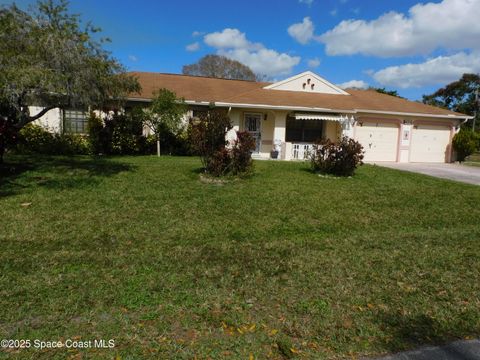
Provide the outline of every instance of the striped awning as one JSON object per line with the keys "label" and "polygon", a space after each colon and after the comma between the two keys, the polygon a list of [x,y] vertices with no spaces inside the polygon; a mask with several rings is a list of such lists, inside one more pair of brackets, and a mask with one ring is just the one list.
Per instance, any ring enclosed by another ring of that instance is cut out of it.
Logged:
{"label": "striped awning", "polygon": [[295,119],[298,120],[321,120],[332,121],[343,122],[347,120],[348,120],[348,116],[344,115],[336,114],[323,114],[319,113],[315,114],[304,114],[299,113],[295,114]]}

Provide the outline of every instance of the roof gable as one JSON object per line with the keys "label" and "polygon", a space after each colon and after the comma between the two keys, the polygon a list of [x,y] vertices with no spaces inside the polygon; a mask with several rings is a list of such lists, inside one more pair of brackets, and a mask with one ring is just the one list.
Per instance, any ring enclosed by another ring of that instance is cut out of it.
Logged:
{"label": "roof gable", "polygon": [[329,94],[340,95],[348,95],[350,94],[314,73],[310,71],[307,71],[275,83],[268,85],[263,89],[273,90],[296,91],[294,92],[313,93]]}

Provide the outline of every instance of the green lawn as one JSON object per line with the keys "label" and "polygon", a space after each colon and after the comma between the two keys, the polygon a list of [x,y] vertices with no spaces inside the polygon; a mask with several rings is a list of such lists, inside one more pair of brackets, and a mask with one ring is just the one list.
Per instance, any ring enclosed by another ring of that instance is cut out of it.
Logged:
{"label": "green lawn", "polygon": [[0,186],[0,338],[53,340],[66,339],[115,339],[114,349],[78,350],[21,350],[0,355],[37,359],[92,358],[223,359],[347,358],[395,351],[427,343],[440,343],[455,339],[480,335],[480,187],[372,166],[363,166],[352,179],[321,178],[309,172],[306,163],[256,162],[254,176],[222,185],[205,184],[199,181],[200,162],[196,158],[161,157],[130,157],[99,159],[83,158],[30,158],[27,165],[23,158],[6,158],[10,165],[2,167]]}
{"label": "green lawn", "polygon": [[480,152],[476,152],[468,157],[464,163],[465,165],[476,166],[480,166]]}

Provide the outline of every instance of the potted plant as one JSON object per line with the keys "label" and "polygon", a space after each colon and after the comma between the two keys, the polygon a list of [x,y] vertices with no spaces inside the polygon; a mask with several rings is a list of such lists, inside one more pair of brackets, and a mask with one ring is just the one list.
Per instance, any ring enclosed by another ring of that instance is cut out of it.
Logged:
{"label": "potted plant", "polygon": [[277,139],[274,141],[274,145],[270,154],[272,159],[278,159],[281,149],[282,141]]}

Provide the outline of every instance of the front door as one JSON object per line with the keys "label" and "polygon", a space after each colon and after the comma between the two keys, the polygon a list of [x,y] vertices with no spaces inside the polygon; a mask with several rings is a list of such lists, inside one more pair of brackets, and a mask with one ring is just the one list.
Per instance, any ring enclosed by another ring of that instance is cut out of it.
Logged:
{"label": "front door", "polygon": [[254,113],[246,113],[245,116],[245,130],[249,132],[253,137],[255,140],[256,145],[256,149],[254,150],[255,154],[260,152],[261,138],[261,124],[262,114]]}

